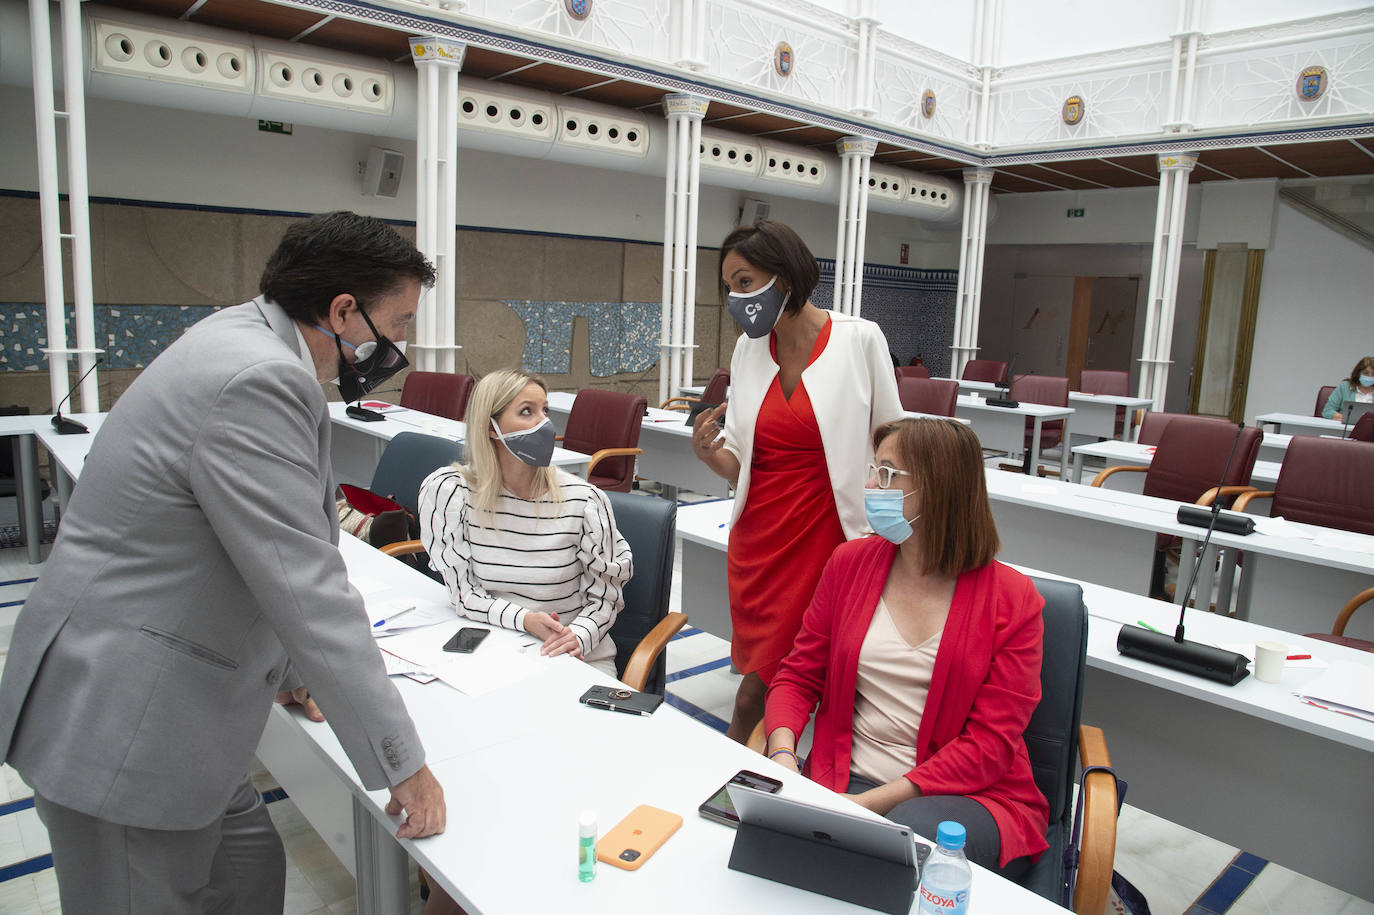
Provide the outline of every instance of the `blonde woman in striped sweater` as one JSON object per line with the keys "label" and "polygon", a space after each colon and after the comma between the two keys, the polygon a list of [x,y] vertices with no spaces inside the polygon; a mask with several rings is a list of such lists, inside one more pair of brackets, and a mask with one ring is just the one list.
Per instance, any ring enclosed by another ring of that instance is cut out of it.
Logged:
{"label": "blonde woman in striped sweater", "polygon": [[456,610],[463,616],[496,626],[528,632],[542,641],[541,653],[550,656],[569,653],[614,676],[615,646],[608,633],[623,605],[623,587],[632,574],[632,553],[617,529],[607,495],[581,479],[551,466],[554,431],[547,414],[547,387],[541,379],[505,369],[486,375],[474,388],[467,409],[466,463],[439,469],[422,483],[419,502],[420,533],[434,568],[443,575]]}

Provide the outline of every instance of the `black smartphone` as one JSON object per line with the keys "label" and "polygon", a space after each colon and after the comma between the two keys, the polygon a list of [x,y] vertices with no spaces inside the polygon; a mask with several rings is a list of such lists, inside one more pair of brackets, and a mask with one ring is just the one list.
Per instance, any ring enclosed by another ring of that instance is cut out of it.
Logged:
{"label": "black smartphone", "polygon": [[644,716],[652,714],[663,702],[663,697],[657,695],[639,692],[623,687],[592,686],[579,698],[580,702],[590,707]]}
{"label": "black smartphone", "polygon": [[472,653],[489,634],[490,630],[476,627],[468,627],[459,630],[443,647],[444,651],[460,653]]}
{"label": "black smartphone", "polygon": [[710,798],[699,806],[699,814],[708,819],[736,828],[739,823],[739,818],[727,791],[729,784],[742,785],[772,794],[780,790],[782,781],[747,770],[741,770],[724,785]]}

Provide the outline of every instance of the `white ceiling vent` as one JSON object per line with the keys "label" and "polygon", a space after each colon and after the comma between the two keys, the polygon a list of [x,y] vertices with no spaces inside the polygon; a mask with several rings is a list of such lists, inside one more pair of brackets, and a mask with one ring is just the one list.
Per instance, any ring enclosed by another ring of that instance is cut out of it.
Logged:
{"label": "white ceiling vent", "polygon": [[762,175],[765,179],[780,180],[793,184],[811,187],[819,187],[824,184],[826,176],[826,162],[818,156],[807,154],[800,154],[794,149],[777,148],[765,146],[763,150],[764,158]]}
{"label": "white ceiling vent", "polygon": [[394,94],[390,74],[385,71],[327,61],[271,49],[258,51],[258,94],[263,97],[283,101],[293,101],[383,115],[390,113]]}
{"label": "white ceiling vent", "polygon": [[95,71],[248,94],[253,91],[253,53],[249,43],[237,44],[92,18],[91,25],[92,44],[91,67]]}
{"label": "white ceiling vent", "polygon": [[648,123],[632,117],[629,112],[609,111],[558,104],[557,144],[643,158],[648,154]]}
{"label": "white ceiling vent", "polygon": [[951,207],[957,198],[956,193],[948,186],[934,181],[906,178],[906,194],[905,198],[907,202],[943,211]]}
{"label": "white ceiling vent", "polygon": [[513,135],[549,142],[553,138],[555,113],[552,105],[542,101],[491,92],[484,89],[474,89],[460,80],[459,93],[459,127],[473,130]]}
{"label": "white ceiling vent", "polygon": [[897,201],[904,199],[909,179],[894,172],[889,172],[870,167],[868,186],[870,198],[877,197]]}
{"label": "white ceiling vent", "polygon": [[702,167],[727,171],[746,176],[758,176],[761,172],[763,153],[761,146],[749,142],[741,136],[703,130],[701,135],[700,158]]}

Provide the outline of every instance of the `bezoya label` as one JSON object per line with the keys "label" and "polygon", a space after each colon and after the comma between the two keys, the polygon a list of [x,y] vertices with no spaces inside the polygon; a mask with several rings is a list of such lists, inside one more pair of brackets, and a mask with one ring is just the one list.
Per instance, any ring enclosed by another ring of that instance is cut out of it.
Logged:
{"label": "bezoya label", "polygon": [[968,890],[959,890],[950,895],[946,895],[938,890],[933,890],[924,884],[919,887],[920,900],[917,914],[930,912],[947,913],[962,913],[967,911]]}

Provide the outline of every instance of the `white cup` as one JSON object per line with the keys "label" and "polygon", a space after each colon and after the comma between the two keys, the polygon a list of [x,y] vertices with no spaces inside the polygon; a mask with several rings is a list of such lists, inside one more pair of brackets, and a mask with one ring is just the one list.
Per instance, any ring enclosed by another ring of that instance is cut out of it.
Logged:
{"label": "white cup", "polygon": [[1261,641],[1256,643],[1255,652],[1255,665],[1254,674],[1257,679],[1265,682],[1276,683],[1280,681],[1285,664],[1288,646],[1282,643],[1271,641]]}

